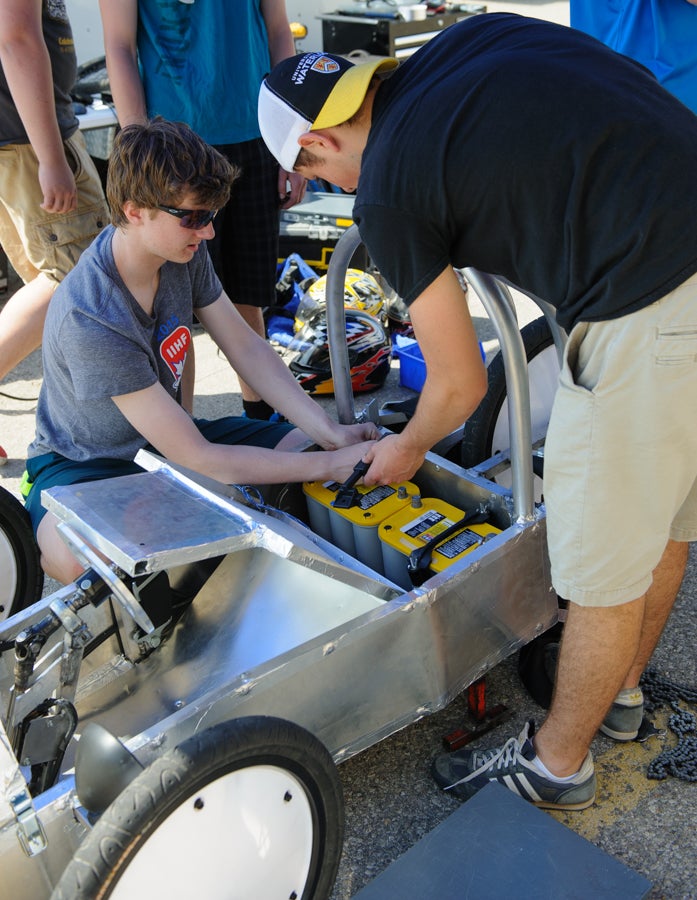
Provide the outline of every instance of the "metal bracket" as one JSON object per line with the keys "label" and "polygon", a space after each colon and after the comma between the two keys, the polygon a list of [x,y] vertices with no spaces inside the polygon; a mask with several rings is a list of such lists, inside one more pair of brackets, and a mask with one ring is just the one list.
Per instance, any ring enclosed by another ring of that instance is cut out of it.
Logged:
{"label": "metal bracket", "polygon": [[56,527],[61,536],[74,554],[83,564],[94,569],[110,588],[114,597],[146,634],[151,633],[156,629],[150,618],[132,593],[123,583],[112,569],[81,538],[66,522],[59,522]]}
{"label": "metal bracket", "polygon": [[470,717],[475,721],[470,727],[463,727],[443,737],[444,748],[450,752],[459,749],[505,721],[512,715],[512,711],[502,703],[489,708],[486,702],[486,682],[483,676],[468,687],[468,709]]}
{"label": "metal bracket", "polygon": [[31,797],[28,790],[23,790],[11,798],[9,802],[12,808],[18,824],[17,833],[19,842],[27,856],[34,856],[46,849],[48,842],[43,826],[35,811]]}
{"label": "metal bracket", "polygon": [[93,637],[87,625],[60,597],[51,602],[49,607],[54,614],[60,621],[64,628],[72,638],[75,646],[86,646]]}

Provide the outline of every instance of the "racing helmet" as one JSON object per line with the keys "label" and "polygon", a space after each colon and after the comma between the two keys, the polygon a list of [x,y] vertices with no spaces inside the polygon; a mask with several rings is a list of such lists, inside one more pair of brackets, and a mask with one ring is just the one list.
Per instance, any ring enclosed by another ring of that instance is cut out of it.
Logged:
{"label": "racing helmet", "polygon": [[[386,298],[383,289],[372,275],[359,269],[349,268],[346,273],[344,287],[344,307],[363,311],[377,318],[383,318]],[[326,282],[327,278],[325,274],[309,286],[300,301],[295,316],[295,330],[299,330],[305,323],[312,313],[324,308],[326,303]]]}
{"label": "racing helmet", "polygon": [[[378,389],[384,384],[390,369],[391,341],[386,330],[378,319],[360,310],[346,309],[345,316],[351,383],[354,392],[366,392]],[[289,364],[290,371],[303,388],[310,394],[334,394],[334,388],[330,362],[325,309],[315,311],[289,344],[288,351],[296,354]]]}

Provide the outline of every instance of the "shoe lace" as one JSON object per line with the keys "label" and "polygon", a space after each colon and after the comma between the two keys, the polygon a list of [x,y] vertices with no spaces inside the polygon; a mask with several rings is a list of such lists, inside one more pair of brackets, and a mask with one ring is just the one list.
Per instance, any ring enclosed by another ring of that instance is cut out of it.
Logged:
{"label": "shoe lace", "polygon": [[476,768],[471,773],[455,782],[446,789],[468,782],[487,771],[500,771],[506,768],[515,761],[520,753],[521,746],[518,738],[510,737],[501,748],[485,751],[475,751],[472,758],[473,764]]}

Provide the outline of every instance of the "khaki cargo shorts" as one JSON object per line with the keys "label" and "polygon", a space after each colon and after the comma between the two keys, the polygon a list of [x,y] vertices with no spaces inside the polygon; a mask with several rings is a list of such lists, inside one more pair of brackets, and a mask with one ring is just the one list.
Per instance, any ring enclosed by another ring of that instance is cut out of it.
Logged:
{"label": "khaki cargo shorts", "polygon": [[560,596],[583,606],[613,606],[640,598],[652,584],[652,574],[669,540],[697,541],[697,274],[650,307],[615,320],[577,325],[570,334],[546,440],[544,489],[553,586]]}
{"label": "khaki cargo shorts", "polygon": [[108,222],[110,217],[97,171],[87,151],[83,135],[78,131],[64,142],[66,155],[76,180],[78,203],[77,209],[67,213],[47,213],[40,207],[43,197],[38,178],[38,159],[29,144],[13,144],[0,146],[0,243],[14,269],[26,284],[40,273],[59,283],[75,264],[81,253]]}

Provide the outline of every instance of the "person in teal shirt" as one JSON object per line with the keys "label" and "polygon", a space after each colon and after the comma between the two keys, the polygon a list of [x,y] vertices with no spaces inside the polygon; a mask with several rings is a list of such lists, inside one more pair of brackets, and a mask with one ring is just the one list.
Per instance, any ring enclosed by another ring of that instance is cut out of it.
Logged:
{"label": "person in teal shirt", "polygon": [[[256,113],[257,95],[262,79],[274,64],[296,53],[283,0],[186,0],[100,0],[108,75],[120,125],[144,122],[153,115],[184,122],[242,171],[229,202],[216,218],[216,236],[210,247],[212,261],[226,291],[245,320],[260,336],[265,336],[263,309],[274,304],[280,211],[302,200],[306,181],[297,174],[281,170],[261,140]],[[274,412],[245,381],[240,381],[244,410],[251,418],[269,418]]]}

